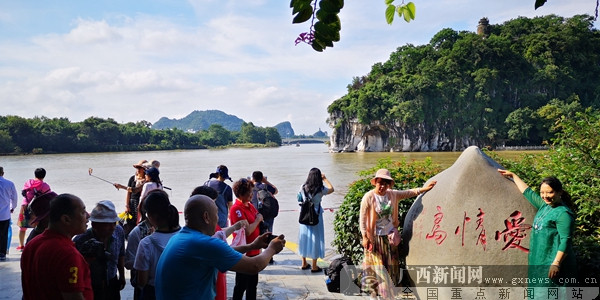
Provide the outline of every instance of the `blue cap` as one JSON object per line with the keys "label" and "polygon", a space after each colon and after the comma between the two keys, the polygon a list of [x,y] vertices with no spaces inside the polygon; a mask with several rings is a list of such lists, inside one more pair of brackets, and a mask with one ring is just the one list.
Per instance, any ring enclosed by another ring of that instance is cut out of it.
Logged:
{"label": "blue cap", "polygon": [[151,177],[152,178],[157,178],[159,174],[159,170],[155,167],[151,167],[145,171],[145,174]]}
{"label": "blue cap", "polygon": [[230,176],[229,178],[228,172],[228,168],[224,165],[221,165],[217,167],[216,173],[217,173],[222,177],[226,179],[228,179],[233,182],[233,181]]}

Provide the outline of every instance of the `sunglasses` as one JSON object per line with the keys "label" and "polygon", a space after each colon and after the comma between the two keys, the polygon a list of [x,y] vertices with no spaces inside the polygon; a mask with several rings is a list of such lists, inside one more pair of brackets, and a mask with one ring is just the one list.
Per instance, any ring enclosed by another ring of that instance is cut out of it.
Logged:
{"label": "sunglasses", "polygon": [[388,186],[392,184],[392,180],[385,179],[379,178],[377,182],[381,185],[388,185]]}

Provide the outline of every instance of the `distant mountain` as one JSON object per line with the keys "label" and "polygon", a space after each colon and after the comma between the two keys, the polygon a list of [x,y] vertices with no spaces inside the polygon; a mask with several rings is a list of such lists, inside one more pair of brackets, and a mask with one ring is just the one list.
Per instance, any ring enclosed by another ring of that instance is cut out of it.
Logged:
{"label": "distant mountain", "polygon": [[327,137],[328,135],[326,131],[321,131],[320,127],[319,130],[313,134],[313,137],[318,137],[322,138],[323,137]]}
{"label": "distant mountain", "polygon": [[184,118],[180,119],[171,119],[164,117],[161,118],[151,126],[154,129],[164,129],[177,128],[186,131],[190,130],[195,131],[206,130],[213,124],[218,124],[230,131],[240,131],[241,127],[244,122],[245,121],[233,115],[230,115],[218,110],[213,110],[199,111],[195,110]]}
{"label": "distant mountain", "polygon": [[281,137],[284,138],[291,137],[295,135],[295,134],[290,122],[288,121],[284,121],[286,122],[282,122],[274,126],[278,131]]}

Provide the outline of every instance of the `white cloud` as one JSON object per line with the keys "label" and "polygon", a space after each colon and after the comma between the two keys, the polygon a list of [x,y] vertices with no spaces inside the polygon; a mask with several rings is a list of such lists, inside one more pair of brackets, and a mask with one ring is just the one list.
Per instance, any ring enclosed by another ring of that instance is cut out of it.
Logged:
{"label": "white cloud", "polygon": [[84,44],[95,43],[112,42],[116,40],[120,40],[121,37],[117,29],[110,26],[105,20],[97,21],[78,19],[77,22],[77,26],[68,33],[65,37],[65,41],[75,44]]}

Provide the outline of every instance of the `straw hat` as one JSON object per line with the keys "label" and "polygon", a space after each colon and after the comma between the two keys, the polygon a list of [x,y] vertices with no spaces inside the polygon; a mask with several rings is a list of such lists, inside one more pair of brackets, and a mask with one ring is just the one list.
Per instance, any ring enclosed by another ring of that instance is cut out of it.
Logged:
{"label": "straw hat", "polygon": [[141,160],[136,164],[133,165],[134,168],[145,168],[145,164],[147,163],[147,160],[143,159],[144,160]]}
{"label": "straw hat", "polygon": [[389,180],[392,182],[391,186],[394,186],[395,182],[393,178],[392,178],[389,170],[385,169],[379,169],[376,173],[374,179],[373,177],[370,181],[372,185],[376,185],[376,179],[379,178]]}

